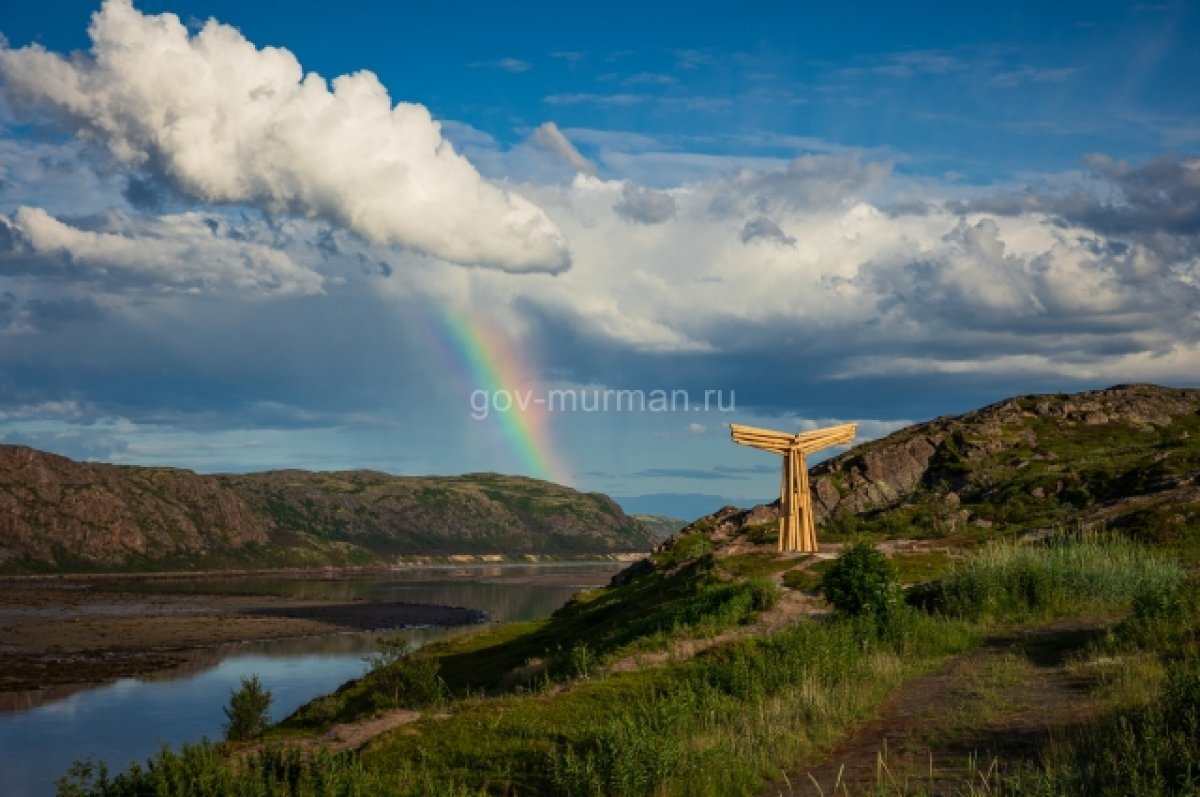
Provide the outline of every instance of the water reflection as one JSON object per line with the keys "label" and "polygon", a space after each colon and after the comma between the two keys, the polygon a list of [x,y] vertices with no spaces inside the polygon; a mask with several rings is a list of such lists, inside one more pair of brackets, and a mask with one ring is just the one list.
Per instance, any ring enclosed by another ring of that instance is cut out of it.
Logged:
{"label": "water reflection", "polygon": [[[221,736],[222,708],[241,677],[256,673],[275,696],[271,716],[277,720],[318,694],[325,693],[364,672],[363,658],[375,650],[376,633],[351,633],[323,637],[261,641],[197,651],[183,667],[151,678],[125,679],[0,717],[0,767],[5,795],[53,795],[55,781],[75,758],[89,756],[118,769],[153,754],[159,746]],[[415,570],[321,579],[295,579],[255,576],[220,579],[182,579],[131,583],[123,586],[133,589],[193,593],[269,594],[340,601],[365,600],[402,601],[460,606],[484,610],[495,620],[533,619],[549,614],[581,587],[605,583],[618,566],[608,563]],[[410,629],[404,633],[421,643],[462,629]]]}
{"label": "water reflection", "polygon": [[610,563],[561,563],[552,565],[498,565],[425,568],[322,578],[290,578],[283,576],[241,576],[226,578],[150,580],[123,585],[135,590],[185,594],[204,593],[270,595],[319,600],[342,601],[365,600],[425,603],[483,609],[496,621],[518,620],[546,616],[580,588],[602,584],[621,566]]}

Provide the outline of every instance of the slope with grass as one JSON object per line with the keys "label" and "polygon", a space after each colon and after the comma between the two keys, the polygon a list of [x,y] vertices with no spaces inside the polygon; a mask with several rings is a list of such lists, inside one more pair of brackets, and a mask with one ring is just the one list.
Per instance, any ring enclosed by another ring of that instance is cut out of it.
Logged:
{"label": "slope with grass", "polygon": [[[1167,604],[1187,578],[1178,564],[1149,546],[1114,535],[1064,535],[1041,541],[996,543],[970,554],[901,601],[900,594],[857,616],[830,614],[807,584],[795,579],[826,559],[774,552],[751,532],[721,534],[695,529],[674,538],[645,562],[630,568],[606,588],[582,594],[545,621],[501,626],[450,639],[376,664],[366,676],[298,710],[250,751],[225,750],[228,760],[203,747],[161,755],[145,769],[126,771],[107,792],[99,788],[96,773],[76,772],[79,794],[167,794],[153,785],[156,778],[204,793],[207,784],[246,794],[351,794],[368,788],[391,794],[722,795],[755,794],[797,766],[821,766],[855,727],[875,714],[892,691],[991,640],[1013,637],[1021,628],[1085,614],[1111,626],[1131,606]],[[320,750],[344,750],[347,737],[360,746],[334,756]],[[1011,766],[1034,766],[1023,758]]]}

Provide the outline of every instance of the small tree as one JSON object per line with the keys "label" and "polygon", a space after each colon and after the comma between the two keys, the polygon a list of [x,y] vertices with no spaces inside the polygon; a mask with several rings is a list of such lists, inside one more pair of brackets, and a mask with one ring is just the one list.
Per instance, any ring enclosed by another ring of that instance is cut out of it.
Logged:
{"label": "small tree", "polygon": [[820,588],[826,600],[840,612],[851,615],[873,614],[881,617],[886,615],[895,604],[898,593],[898,577],[890,562],[869,540],[859,540],[845,547],[823,577]]}
{"label": "small tree", "polygon": [[268,713],[272,700],[272,692],[264,689],[257,675],[242,677],[240,687],[231,693],[229,706],[224,709],[228,721],[224,726],[225,738],[230,741],[243,741],[255,739],[262,735],[270,723]]}

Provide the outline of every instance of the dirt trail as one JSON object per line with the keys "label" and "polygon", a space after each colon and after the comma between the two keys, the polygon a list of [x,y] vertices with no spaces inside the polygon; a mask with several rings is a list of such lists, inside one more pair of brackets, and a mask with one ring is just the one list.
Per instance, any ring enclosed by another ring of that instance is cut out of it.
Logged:
{"label": "dirt trail", "polygon": [[1097,620],[1060,622],[989,640],[981,649],[950,660],[934,672],[905,683],[884,705],[878,718],[859,727],[815,766],[788,771],[787,778],[763,791],[763,797],[825,797],[884,793],[942,795],[961,794],[965,783],[973,780],[978,786],[990,767],[1035,758],[1043,742],[1055,731],[1093,716],[1098,706],[1085,692],[1083,683],[1065,671],[1066,660],[1103,632],[1108,624]]}
{"label": "dirt trail", "polygon": [[714,646],[745,637],[772,633],[794,623],[800,618],[806,616],[817,616],[828,611],[822,599],[800,592],[785,589],[775,605],[744,626],[737,626],[710,637],[686,637],[671,641],[666,649],[633,653],[616,660],[602,668],[602,673],[611,674],[643,669],[687,660]]}
{"label": "dirt trail", "polygon": [[393,709],[372,718],[353,723],[333,725],[321,738],[321,744],[334,752],[358,749],[377,736],[400,726],[415,722],[421,718],[421,712],[403,709]]}

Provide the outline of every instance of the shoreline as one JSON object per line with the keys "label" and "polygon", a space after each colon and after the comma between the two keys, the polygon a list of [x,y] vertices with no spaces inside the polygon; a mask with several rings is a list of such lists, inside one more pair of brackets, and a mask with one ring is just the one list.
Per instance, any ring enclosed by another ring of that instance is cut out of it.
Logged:
{"label": "shoreline", "polygon": [[[486,623],[486,613],[461,607],[399,602],[315,600],[264,595],[147,593],[122,589],[112,580],[76,576],[69,581],[55,577],[8,583],[0,593],[0,712],[23,709],[72,692],[129,677],[144,677],[185,667],[208,651],[246,642],[325,636],[426,626],[455,627]],[[131,580],[139,576],[121,573],[120,579]]]}
{"label": "shoreline", "polygon": [[0,573],[0,586],[10,583],[37,582],[59,583],[72,580],[93,581],[151,580],[170,580],[194,578],[218,579],[223,577],[282,576],[301,578],[313,576],[372,574],[443,568],[465,569],[490,567],[561,566],[632,563],[650,555],[649,551],[557,557],[552,555],[528,554],[514,557],[497,554],[449,554],[442,556],[414,556],[388,564],[354,565],[320,565],[307,567],[253,568],[231,568],[184,570],[111,571],[68,571],[53,573]]}

